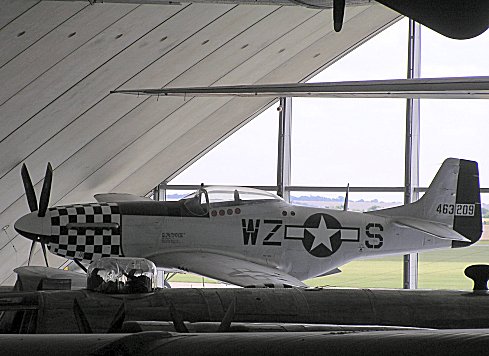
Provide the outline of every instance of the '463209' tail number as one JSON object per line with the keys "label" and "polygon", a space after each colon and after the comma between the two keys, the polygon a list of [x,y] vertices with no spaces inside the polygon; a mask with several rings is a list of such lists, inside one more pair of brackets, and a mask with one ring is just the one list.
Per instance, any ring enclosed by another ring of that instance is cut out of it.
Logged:
{"label": "'463209' tail number", "polygon": [[475,204],[439,204],[436,210],[439,214],[451,215],[460,216],[474,216],[475,214]]}

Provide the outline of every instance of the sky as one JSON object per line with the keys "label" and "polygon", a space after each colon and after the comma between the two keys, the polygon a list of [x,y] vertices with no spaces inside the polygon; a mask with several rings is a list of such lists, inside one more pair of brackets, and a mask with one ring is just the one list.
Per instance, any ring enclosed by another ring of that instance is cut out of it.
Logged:
{"label": "sky", "polygon": [[[293,98],[292,148],[292,185],[333,186],[346,186],[347,182],[352,186],[402,186],[404,182],[404,138],[406,101],[402,99],[343,99]],[[487,140],[489,125],[489,100],[441,100],[421,100],[420,186],[427,186],[446,157],[456,157],[479,161],[481,186],[489,187],[489,160]],[[277,103],[220,144],[171,181],[170,184],[199,184],[276,185],[276,168],[278,120]],[[361,46],[310,80],[310,82],[406,78],[407,68],[408,20],[403,19]],[[480,76],[489,76],[489,31],[473,40],[450,40],[424,27],[422,31],[422,58],[421,77]],[[376,194],[357,193],[349,195],[351,200],[380,198],[385,201],[402,201],[402,193]],[[489,197],[483,196],[483,201],[489,203]]]}

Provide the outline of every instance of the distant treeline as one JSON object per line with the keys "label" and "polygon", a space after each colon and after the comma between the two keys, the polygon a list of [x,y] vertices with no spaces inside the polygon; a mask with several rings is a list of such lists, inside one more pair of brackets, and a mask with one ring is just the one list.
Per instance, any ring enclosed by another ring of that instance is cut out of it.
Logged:
{"label": "distant treeline", "polygon": [[333,198],[318,196],[301,196],[299,197],[291,196],[291,201],[314,201],[333,202],[343,202],[344,200],[344,196],[338,196],[337,198]]}

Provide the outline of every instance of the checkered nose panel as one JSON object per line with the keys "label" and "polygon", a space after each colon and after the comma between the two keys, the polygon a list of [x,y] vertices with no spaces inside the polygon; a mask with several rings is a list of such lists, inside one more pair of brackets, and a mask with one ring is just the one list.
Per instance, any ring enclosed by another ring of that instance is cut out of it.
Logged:
{"label": "checkered nose panel", "polygon": [[115,203],[95,203],[89,204],[55,207],[50,209],[51,215],[51,238],[48,247],[51,252],[58,255],[72,259],[74,258],[88,262],[104,257],[111,257],[122,256],[121,243],[121,218],[118,205]]}

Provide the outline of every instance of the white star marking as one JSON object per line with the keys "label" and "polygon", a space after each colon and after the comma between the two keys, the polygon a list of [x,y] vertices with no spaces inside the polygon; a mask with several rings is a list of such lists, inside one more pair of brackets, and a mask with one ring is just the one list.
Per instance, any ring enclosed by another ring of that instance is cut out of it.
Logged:
{"label": "white star marking", "polygon": [[311,249],[311,251],[319,245],[322,244],[333,253],[333,250],[330,239],[333,235],[339,231],[339,229],[328,229],[323,216],[321,216],[320,223],[317,228],[306,228],[308,232],[309,232],[314,236],[314,240]]}

